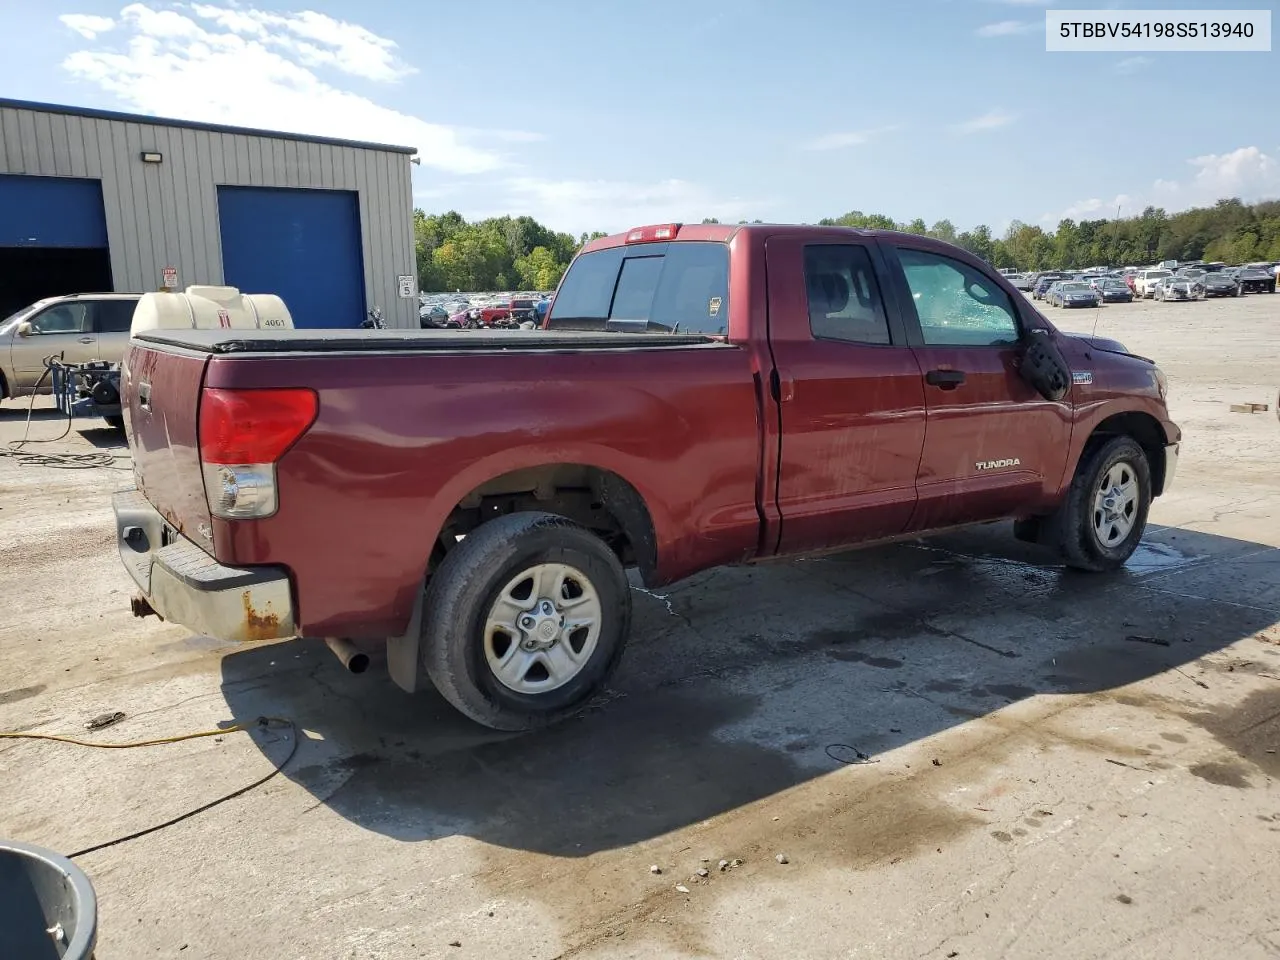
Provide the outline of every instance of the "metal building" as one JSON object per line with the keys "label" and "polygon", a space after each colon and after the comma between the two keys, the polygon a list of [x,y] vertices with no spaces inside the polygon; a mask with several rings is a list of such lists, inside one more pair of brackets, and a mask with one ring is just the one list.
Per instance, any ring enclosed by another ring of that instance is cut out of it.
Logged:
{"label": "metal building", "polygon": [[410,164],[414,149],[0,99],[0,318],[41,297],[74,292],[141,292],[199,284],[227,284],[248,291],[282,295],[299,327],[355,327],[377,306],[390,326],[418,327]]}

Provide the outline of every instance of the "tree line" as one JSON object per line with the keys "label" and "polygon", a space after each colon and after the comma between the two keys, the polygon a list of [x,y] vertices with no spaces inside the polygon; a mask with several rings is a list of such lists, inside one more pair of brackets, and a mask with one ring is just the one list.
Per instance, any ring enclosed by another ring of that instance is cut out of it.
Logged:
{"label": "tree line", "polygon": [[[1062,219],[1053,231],[1015,220],[1000,238],[985,224],[960,232],[946,218],[929,225],[921,218],[901,223],[886,215],[854,210],[836,218],[823,218],[819,224],[902,231],[929,236],[957,244],[999,268],[1015,268],[1022,271],[1081,268],[1096,265],[1143,265],[1169,259],[1219,261],[1234,263],[1280,259],[1280,199],[1248,205],[1234,198],[1218,200],[1212,207],[1194,208],[1173,214],[1149,205],[1139,216],[1117,219]],[[578,249],[602,232],[574,235],[550,230],[529,216],[492,218],[470,223],[456,212],[430,215],[414,210],[417,269],[422,291],[553,290]]]}
{"label": "tree line", "polygon": [[455,211],[437,215],[414,210],[415,243],[419,288],[422,292],[516,290],[551,290],[555,288],[573,256],[584,243],[605,234],[597,232],[577,237],[548,229],[529,216],[491,218],[470,223]]}
{"label": "tree line", "polygon": [[1150,205],[1140,215],[1126,218],[1087,220],[1062,219],[1053,231],[1014,220],[1002,237],[996,237],[986,224],[958,233],[950,220],[941,220],[928,227],[921,218],[904,224],[884,215],[853,211],[840,217],[820,220],[820,224],[897,230],[931,236],[957,244],[997,267],[1030,271],[1081,268],[1097,265],[1144,265],[1164,260],[1193,260],[1220,261],[1232,264],[1280,259],[1280,201],[1266,201],[1251,205],[1234,198],[1218,200],[1213,207],[1194,208],[1172,214]]}

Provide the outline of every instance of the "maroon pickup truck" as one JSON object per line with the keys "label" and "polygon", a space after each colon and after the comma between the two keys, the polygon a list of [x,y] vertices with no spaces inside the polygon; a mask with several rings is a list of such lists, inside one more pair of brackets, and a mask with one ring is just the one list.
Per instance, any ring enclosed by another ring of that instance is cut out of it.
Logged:
{"label": "maroon pickup truck", "polygon": [[572,262],[541,331],[160,330],[134,337],[123,381],[137,488],[115,498],[121,556],[140,589],[133,608],[220,638],[251,640],[322,636],[341,654],[355,641],[386,641],[390,675],[405,690],[429,680],[465,714],[494,729],[526,729],[572,712],[606,681],[621,656],[630,625],[632,591],[626,567],[652,588],[711,567],[843,548],[1012,517],[1016,535],[1052,548],[1071,567],[1103,572],[1123,566],[1143,534],[1149,506],[1173,479],[1181,433],[1166,413],[1166,380],[1156,365],[1110,340],[1061,334],[992,268],[953,246],[916,236],[838,228],[665,224],[593,241]]}

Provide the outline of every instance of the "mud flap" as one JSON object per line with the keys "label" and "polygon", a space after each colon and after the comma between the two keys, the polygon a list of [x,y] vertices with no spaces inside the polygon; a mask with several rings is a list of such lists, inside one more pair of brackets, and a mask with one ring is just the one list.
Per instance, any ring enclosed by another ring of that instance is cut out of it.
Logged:
{"label": "mud flap", "polygon": [[411,693],[416,692],[420,686],[421,668],[419,656],[420,637],[425,591],[420,589],[407,627],[404,635],[387,638],[387,659],[388,673],[393,682],[404,691]]}

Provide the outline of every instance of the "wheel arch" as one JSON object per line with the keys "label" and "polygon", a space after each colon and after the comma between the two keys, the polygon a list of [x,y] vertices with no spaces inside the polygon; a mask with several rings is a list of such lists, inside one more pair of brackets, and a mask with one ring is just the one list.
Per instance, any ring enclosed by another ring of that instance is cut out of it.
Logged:
{"label": "wheel arch", "polygon": [[1147,457],[1151,473],[1153,497],[1163,494],[1166,474],[1165,448],[1167,440],[1164,430],[1159,421],[1149,413],[1131,410],[1113,414],[1100,421],[1092,430],[1081,455],[1082,459],[1091,448],[1116,436],[1129,436],[1141,446]]}
{"label": "wheel arch", "polygon": [[[622,538],[604,537],[625,565],[635,563],[645,583],[653,583],[659,575],[660,542],[669,522],[653,492],[630,478],[635,474],[609,456],[576,456],[549,464],[545,455],[510,453],[476,464],[459,474],[438,496],[439,512],[431,520],[433,548],[421,575],[405,633],[387,639],[388,671],[394,683],[408,692],[415,692],[421,681],[419,650],[425,588],[433,569],[444,559],[447,540],[468,527],[475,529],[486,521],[521,510],[534,510],[564,515],[592,529],[590,512],[596,503],[615,525]],[[585,502],[589,515],[581,516],[584,490],[594,498]],[[566,498],[564,490],[576,491]]]}

